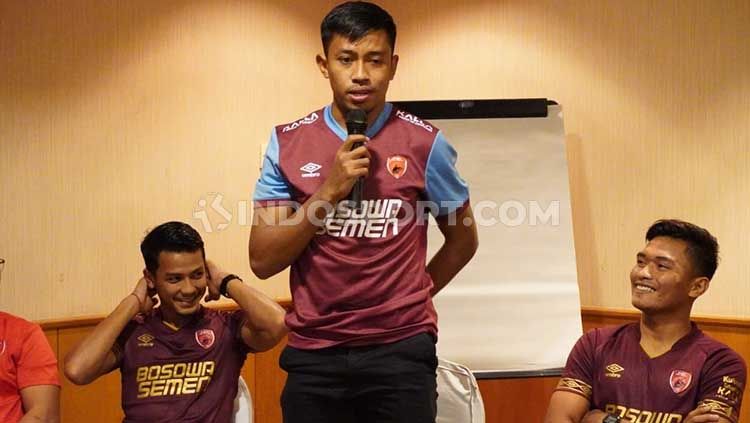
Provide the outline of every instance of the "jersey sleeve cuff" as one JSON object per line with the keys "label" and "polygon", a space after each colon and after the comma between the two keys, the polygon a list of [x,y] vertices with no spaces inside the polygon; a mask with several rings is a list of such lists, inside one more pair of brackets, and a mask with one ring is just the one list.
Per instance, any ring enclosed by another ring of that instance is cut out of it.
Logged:
{"label": "jersey sleeve cuff", "polygon": [[253,202],[254,208],[282,207],[292,207],[296,208],[298,205],[296,202],[290,199],[270,199],[266,200],[254,200]]}
{"label": "jersey sleeve cuff", "polygon": [[578,379],[570,378],[565,377],[560,379],[556,388],[555,387],[555,391],[561,391],[570,392],[581,396],[590,401],[592,394],[592,386]]}
{"label": "jersey sleeve cuff", "polygon": [[36,386],[48,385],[57,386],[61,386],[61,384],[58,377],[50,375],[51,376],[45,377],[36,378],[33,380],[24,382],[23,384],[19,384],[18,389],[20,390],[31,387]]}
{"label": "jersey sleeve cuff", "polygon": [[445,211],[439,215],[435,216],[435,220],[439,223],[442,223],[448,221],[451,215],[456,215],[460,214],[467,209],[470,205],[470,200],[467,198],[461,205],[451,210]]}
{"label": "jersey sleeve cuff", "polygon": [[710,413],[718,415],[723,417],[729,420],[733,423],[737,423],[739,416],[737,411],[730,405],[718,400],[712,399],[704,399],[699,402],[698,406],[706,406],[710,408]]}

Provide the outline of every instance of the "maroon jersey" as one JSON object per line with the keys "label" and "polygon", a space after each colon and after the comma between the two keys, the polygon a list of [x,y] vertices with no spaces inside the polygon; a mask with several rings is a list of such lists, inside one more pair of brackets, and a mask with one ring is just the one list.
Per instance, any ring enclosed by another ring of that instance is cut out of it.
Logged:
{"label": "maroon jersey", "polygon": [[122,405],[126,423],[182,422],[230,422],[233,414],[233,402],[237,392],[240,371],[249,350],[239,336],[244,316],[243,311],[225,312],[201,308],[192,321],[176,331],[164,324],[158,309],[148,316],[139,316],[130,323],[119,337],[115,350],[119,360],[122,384]]}
{"label": "maroon jersey", "polygon": [[[289,345],[297,348],[312,349],[341,345],[363,345],[393,342],[423,332],[436,333],[436,316],[430,293],[433,283],[426,269],[427,226],[424,205],[439,219],[460,211],[468,203],[468,189],[455,168],[456,153],[439,130],[431,124],[386,104],[382,113],[367,130],[368,149],[371,154],[370,175],[365,178],[362,207],[354,208],[346,199],[333,206],[320,230],[291,266],[290,279],[294,308],[287,316],[286,322],[290,330]],[[327,106],[298,121],[275,128],[267,148],[262,172],[254,193],[256,207],[305,202],[320,188],[331,170],[337,152],[348,133],[332,117],[331,107]]]}
{"label": "maroon jersey", "polygon": [[670,351],[651,359],[640,347],[640,327],[637,322],[620,326],[595,329],[582,336],[574,347],[568,359],[564,373],[557,390],[572,392],[583,396],[590,401],[591,408],[621,416],[624,422],[645,423],[678,423],[683,421],[688,413],[703,404],[710,405],[715,413],[737,423],[746,376],[746,367],[741,357],[728,347],[704,334],[693,323],[691,332],[674,344]]}

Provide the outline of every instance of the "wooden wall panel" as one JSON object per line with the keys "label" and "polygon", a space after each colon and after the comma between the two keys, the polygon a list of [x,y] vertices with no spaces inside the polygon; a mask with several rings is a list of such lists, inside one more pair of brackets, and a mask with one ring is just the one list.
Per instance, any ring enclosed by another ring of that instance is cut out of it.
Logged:
{"label": "wooden wall panel", "polygon": [[253,399],[255,399],[257,390],[256,385],[256,356],[253,354],[248,354],[248,355],[241,371],[241,376],[244,380],[247,385],[251,395]]}
{"label": "wooden wall panel", "polygon": [[48,329],[43,331],[46,338],[50,345],[55,356],[58,356],[58,334],[57,330],[53,329]]}
{"label": "wooden wall panel", "polygon": [[542,422],[546,413],[546,405],[558,382],[559,377],[540,377],[536,378],[521,378],[486,380],[478,381],[485,407],[486,423],[525,422]]}
{"label": "wooden wall panel", "polygon": [[87,335],[94,327],[88,326],[74,327],[59,329],[59,351],[58,360],[62,385],[61,394],[61,422],[112,423],[121,422],[124,416],[121,406],[121,390],[119,369],[114,371],[85,386],[77,386],[65,378],[63,371],[63,362],[65,355]]}
{"label": "wooden wall panel", "polygon": [[257,368],[256,372],[257,394],[255,398],[256,402],[255,412],[258,423],[264,422],[271,423],[282,423],[282,417],[280,403],[280,398],[286,379],[286,373],[278,365],[279,357],[286,344],[286,339],[272,349],[256,356]]}

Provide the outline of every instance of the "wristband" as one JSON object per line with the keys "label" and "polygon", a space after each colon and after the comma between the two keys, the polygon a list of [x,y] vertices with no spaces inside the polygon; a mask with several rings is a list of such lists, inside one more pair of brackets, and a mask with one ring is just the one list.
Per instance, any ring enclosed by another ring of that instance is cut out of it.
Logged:
{"label": "wristband", "polygon": [[219,289],[220,294],[228,298],[231,298],[227,291],[227,287],[229,282],[235,279],[241,281],[239,282],[243,282],[243,280],[238,276],[234,274],[229,274],[222,279]]}
{"label": "wristband", "polygon": [[131,293],[130,295],[134,296],[137,300],[139,304],[139,313],[143,307],[143,304],[140,299],[135,293]]}

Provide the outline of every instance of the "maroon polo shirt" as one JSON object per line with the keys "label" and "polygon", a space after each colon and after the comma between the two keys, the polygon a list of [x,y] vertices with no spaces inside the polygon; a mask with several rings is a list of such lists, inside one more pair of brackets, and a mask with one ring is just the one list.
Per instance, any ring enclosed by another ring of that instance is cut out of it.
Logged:
{"label": "maroon polo shirt", "polygon": [[690,332],[672,346],[668,352],[653,358],[649,357],[640,346],[640,327],[637,322],[620,326],[595,329],[582,336],[570,353],[563,376],[556,390],[577,393],[589,400],[591,408],[605,411],[622,417],[624,422],[643,423],[681,423],[690,412],[702,404],[710,405],[715,413],[737,423],[746,376],[746,367],[742,358],[730,348],[706,335],[693,323]]}
{"label": "maroon polo shirt", "polygon": [[122,405],[125,416],[124,423],[187,422],[230,423],[233,413],[233,404],[238,388],[238,378],[249,349],[239,336],[245,314],[240,310],[232,312],[212,310],[202,307],[191,322],[176,331],[164,324],[159,309],[146,316],[139,316],[130,322],[118,339],[115,350],[120,362],[122,390]]}
{"label": "maroon polo shirt", "polygon": [[[387,104],[381,114],[367,129],[368,149],[371,155],[370,174],[364,180],[363,201],[360,207],[352,207],[346,199],[333,204],[319,231],[291,265],[290,284],[294,307],[286,316],[286,324],[290,328],[289,346],[302,349],[316,349],[340,345],[355,346],[390,343],[424,332],[437,333],[436,314],[430,293],[434,283],[426,270],[427,236],[427,217],[431,213],[438,219],[449,219],[469,204],[468,187],[456,170],[456,153],[440,130],[432,124]],[[254,193],[255,207],[302,204],[318,191],[332,170],[337,151],[348,135],[333,117],[330,105],[290,124],[275,127],[267,148],[263,168]]]}

